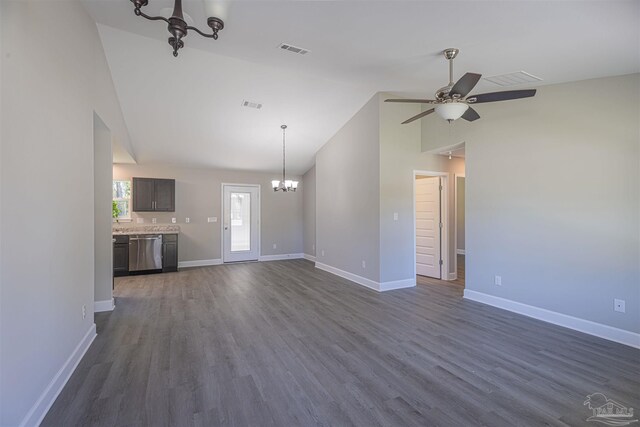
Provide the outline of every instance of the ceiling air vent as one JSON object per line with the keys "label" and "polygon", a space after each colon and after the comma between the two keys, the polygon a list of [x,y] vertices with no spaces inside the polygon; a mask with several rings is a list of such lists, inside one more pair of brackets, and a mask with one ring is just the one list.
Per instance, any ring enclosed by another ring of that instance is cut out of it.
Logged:
{"label": "ceiling air vent", "polygon": [[505,87],[537,82],[542,81],[542,79],[523,71],[516,72],[500,75],[484,77],[484,79],[497,85]]}
{"label": "ceiling air vent", "polygon": [[288,44],[283,43],[279,45],[280,50],[281,49],[286,50],[297,54],[304,55],[310,52],[310,50]]}
{"label": "ceiling air vent", "polygon": [[261,103],[257,103],[245,100],[244,100],[242,104],[242,106],[249,108],[260,109],[262,108],[262,104]]}

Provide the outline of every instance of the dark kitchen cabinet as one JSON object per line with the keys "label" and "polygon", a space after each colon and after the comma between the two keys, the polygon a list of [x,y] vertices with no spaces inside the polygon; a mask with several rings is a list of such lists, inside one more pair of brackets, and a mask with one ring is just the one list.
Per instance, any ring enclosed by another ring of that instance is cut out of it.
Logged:
{"label": "dark kitchen cabinet", "polygon": [[133,183],[132,193],[133,199],[133,206],[132,211],[137,212],[175,212],[175,179],[137,178],[133,177]]}
{"label": "dark kitchen cabinet", "polygon": [[124,276],[129,274],[129,236],[125,235],[118,235],[113,237],[113,273],[114,277],[120,276]]}
{"label": "dark kitchen cabinet", "polygon": [[163,234],[162,253],[162,272],[174,272],[178,270],[178,234]]}

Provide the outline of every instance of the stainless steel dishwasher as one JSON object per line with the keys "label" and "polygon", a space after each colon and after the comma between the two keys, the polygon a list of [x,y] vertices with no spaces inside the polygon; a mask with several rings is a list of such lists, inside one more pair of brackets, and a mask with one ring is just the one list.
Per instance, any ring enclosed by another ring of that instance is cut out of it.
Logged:
{"label": "stainless steel dishwasher", "polygon": [[129,239],[129,271],[162,270],[162,235],[151,234],[145,235],[131,235]]}

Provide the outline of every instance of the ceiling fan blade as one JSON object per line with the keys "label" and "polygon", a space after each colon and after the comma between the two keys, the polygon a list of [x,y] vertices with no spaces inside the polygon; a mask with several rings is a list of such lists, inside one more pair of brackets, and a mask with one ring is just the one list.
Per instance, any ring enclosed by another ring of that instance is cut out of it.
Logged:
{"label": "ceiling fan blade", "polygon": [[386,99],[385,102],[406,103],[427,103],[431,104],[436,102],[435,100],[425,99]]}
{"label": "ceiling fan blade", "polygon": [[471,122],[476,120],[480,118],[480,117],[476,110],[469,106],[465,113],[460,117],[466,120]]}
{"label": "ceiling fan blade", "polygon": [[436,110],[432,108],[410,118],[403,122],[401,123],[403,124],[407,124],[426,116],[434,112]]}
{"label": "ceiling fan blade", "polygon": [[518,99],[530,97],[534,96],[536,93],[536,89],[530,89],[528,90],[518,90],[498,92],[487,93],[475,95],[470,96],[466,101],[474,104]]}
{"label": "ceiling fan blade", "polygon": [[476,85],[481,78],[481,74],[471,73],[466,73],[456,82],[452,88],[449,93],[450,96],[457,95],[461,98],[465,97]]}

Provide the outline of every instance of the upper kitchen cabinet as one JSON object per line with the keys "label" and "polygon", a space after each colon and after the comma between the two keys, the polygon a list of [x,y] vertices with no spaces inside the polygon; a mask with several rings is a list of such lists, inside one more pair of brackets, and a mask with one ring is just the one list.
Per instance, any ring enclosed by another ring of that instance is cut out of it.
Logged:
{"label": "upper kitchen cabinet", "polygon": [[134,177],[132,193],[133,199],[133,212],[171,212],[175,211],[175,179],[137,178]]}

